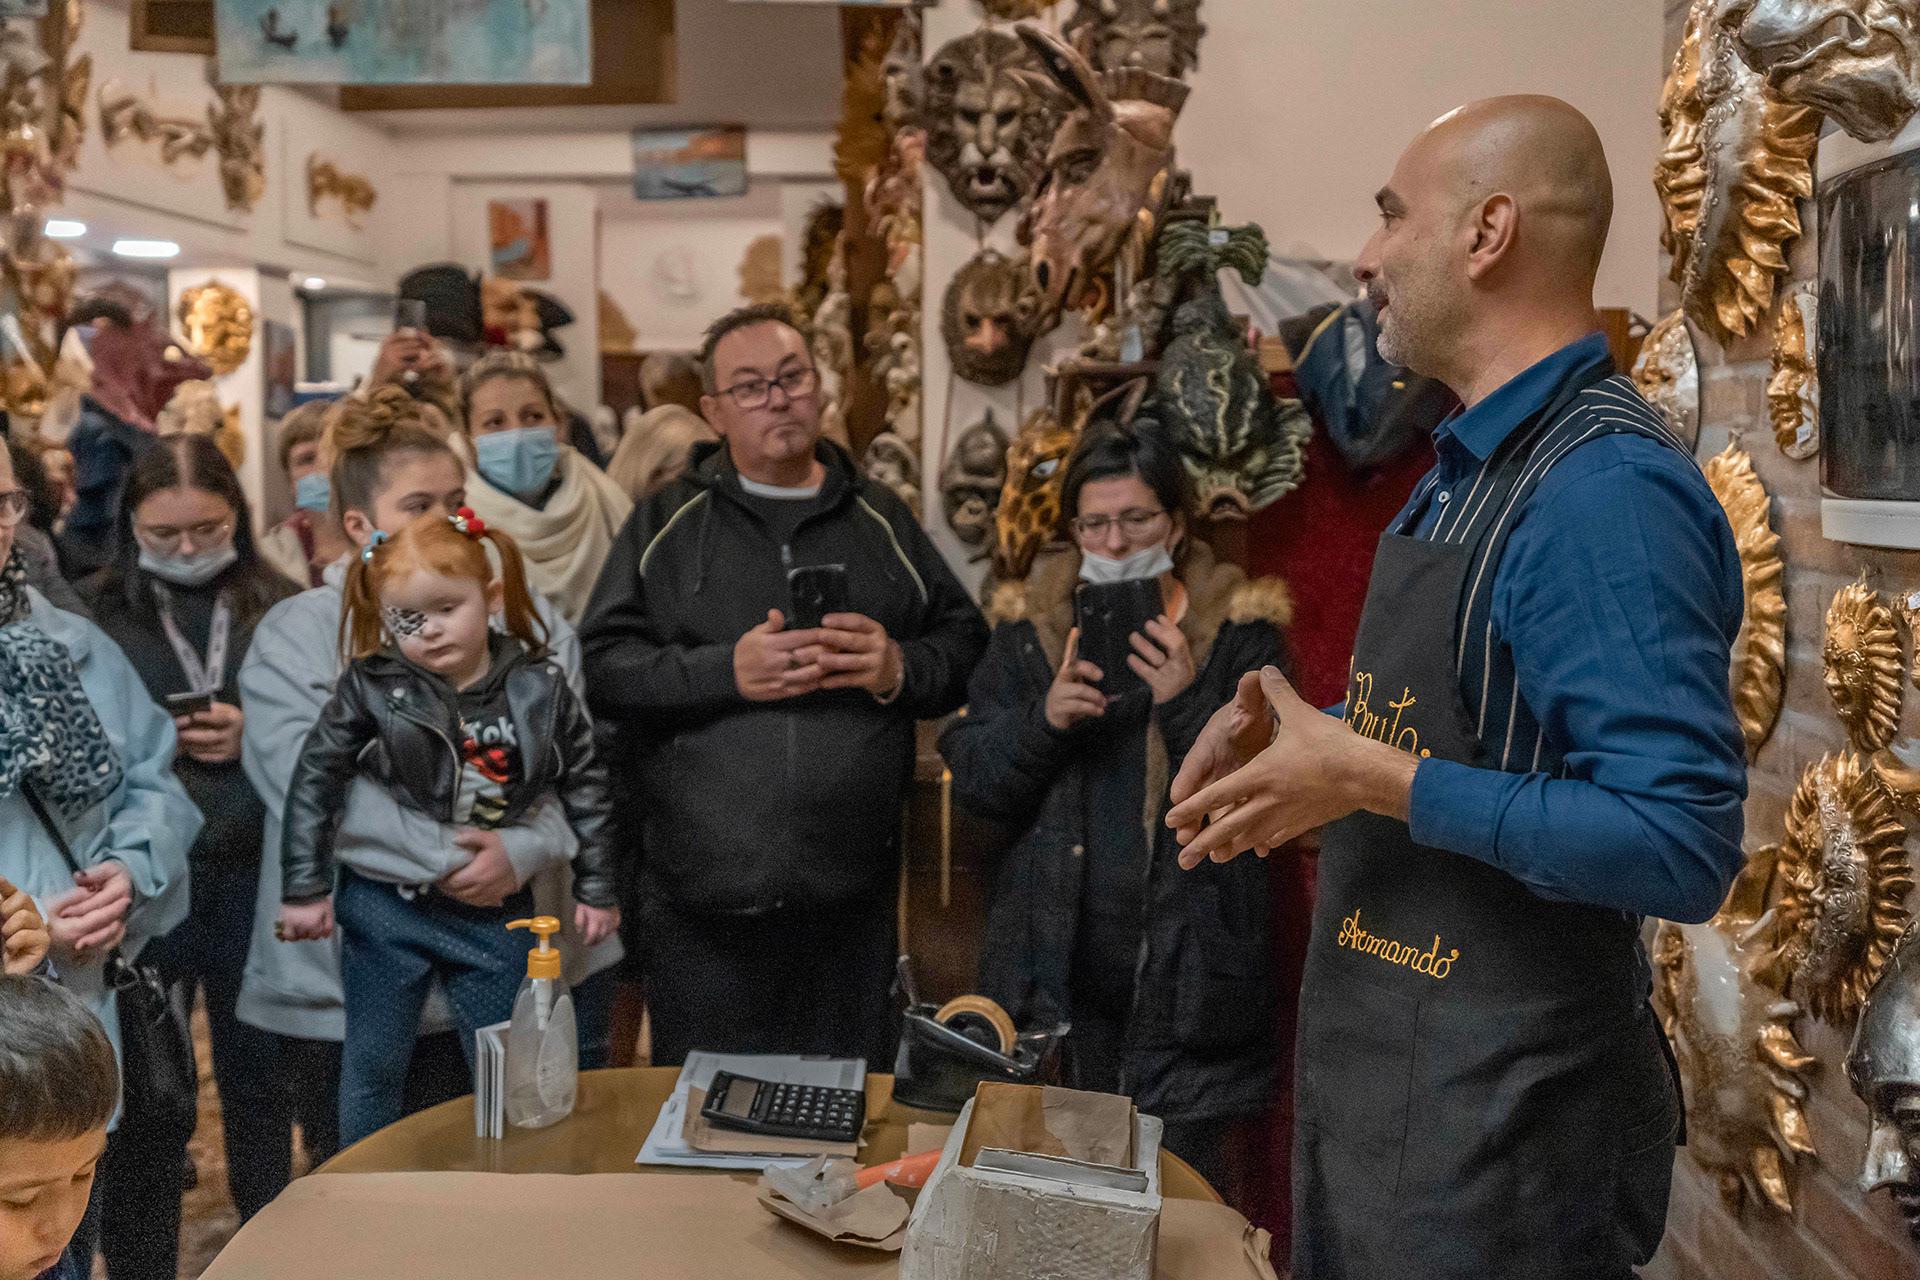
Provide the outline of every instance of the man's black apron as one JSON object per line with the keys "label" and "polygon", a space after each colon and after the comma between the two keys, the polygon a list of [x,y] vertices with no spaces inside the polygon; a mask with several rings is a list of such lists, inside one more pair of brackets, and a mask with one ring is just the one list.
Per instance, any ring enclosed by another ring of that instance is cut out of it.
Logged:
{"label": "man's black apron", "polygon": [[[1665,1043],[1647,1001],[1648,973],[1635,918],[1613,910],[1547,901],[1484,861],[1415,844],[1405,823],[1363,812],[1329,827],[1324,836],[1299,1030],[1293,1264],[1297,1280],[1622,1277],[1652,1254],[1662,1232],[1680,1107]],[[1361,732],[1412,753],[1487,768],[1560,773],[1561,759],[1530,731],[1514,751],[1519,695],[1483,730],[1488,680],[1512,680],[1486,621],[1494,569],[1518,513],[1550,466],[1584,439],[1624,430],[1675,443],[1635,414],[1604,411],[1626,384],[1591,366],[1506,439],[1476,479],[1426,501],[1450,504],[1429,541],[1390,530],[1379,545],[1350,675],[1346,718]]]}

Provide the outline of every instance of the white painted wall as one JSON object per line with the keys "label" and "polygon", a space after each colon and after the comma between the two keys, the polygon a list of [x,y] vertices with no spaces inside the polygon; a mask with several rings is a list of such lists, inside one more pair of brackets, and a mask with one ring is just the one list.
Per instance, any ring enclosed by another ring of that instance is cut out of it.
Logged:
{"label": "white painted wall", "polygon": [[663,202],[638,202],[626,186],[600,188],[600,282],[636,329],[636,350],[696,349],[707,326],[721,314],[742,304],[738,268],[749,244],[763,235],[783,235],[781,183],[770,179],[752,179],[746,196],[735,199]]}
{"label": "white painted wall", "polygon": [[[455,181],[452,185],[452,258],[478,270],[489,261],[488,201],[540,197],[548,202],[552,271],[550,280],[527,282],[528,286],[556,297],[573,311],[575,321],[555,334],[567,355],[547,368],[560,395],[585,413],[600,404],[599,338],[597,288],[599,273],[597,206],[594,190],[584,183],[532,182],[500,183]],[[408,265],[421,265],[436,258],[430,257]]]}

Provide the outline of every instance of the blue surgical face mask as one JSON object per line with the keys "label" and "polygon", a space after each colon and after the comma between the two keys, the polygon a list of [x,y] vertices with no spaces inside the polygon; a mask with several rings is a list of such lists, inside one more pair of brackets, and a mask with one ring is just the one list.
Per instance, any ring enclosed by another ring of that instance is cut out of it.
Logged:
{"label": "blue surgical face mask", "polygon": [[301,477],[294,488],[294,503],[297,508],[320,514],[327,512],[330,502],[330,479],[326,472],[311,472]]}
{"label": "blue surgical face mask", "polygon": [[475,437],[474,444],[476,466],[481,476],[496,489],[522,498],[537,496],[545,490],[553,475],[560,454],[555,432],[550,426],[512,429]]}
{"label": "blue surgical face mask", "polygon": [[231,541],[222,545],[185,555],[175,554],[159,555],[142,544],[137,561],[141,569],[173,585],[189,588],[199,587],[211,581],[237,560],[237,552]]}

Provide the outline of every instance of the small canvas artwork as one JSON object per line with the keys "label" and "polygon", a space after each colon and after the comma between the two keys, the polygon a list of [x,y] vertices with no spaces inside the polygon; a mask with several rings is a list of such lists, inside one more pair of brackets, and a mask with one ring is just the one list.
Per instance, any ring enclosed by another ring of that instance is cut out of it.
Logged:
{"label": "small canvas artwork", "polygon": [[744,196],[747,189],[745,127],[728,125],[697,129],[636,129],[633,134],[634,194],[640,201]]}
{"label": "small canvas artwork", "polygon": [[527,281],[547,281],[551,275],[551,251],[549,235],[548,202],[541,198],[489,201],[488,216],[491,274],[505,279]]}
{"label": "small canvas artwork", "polygon": [[271,421],[279,419],[295,407],[295,390],[297,378],[297,356],[295,331],[290,325],[271,320],[263,320],[262,327],[264,393],[263,405],[266,418]]}
{"label": "small canvas artwork", "polygon": [[216,0],[219,79],[224,83],[437,84],[588,84],[591,80],[590,0]]}

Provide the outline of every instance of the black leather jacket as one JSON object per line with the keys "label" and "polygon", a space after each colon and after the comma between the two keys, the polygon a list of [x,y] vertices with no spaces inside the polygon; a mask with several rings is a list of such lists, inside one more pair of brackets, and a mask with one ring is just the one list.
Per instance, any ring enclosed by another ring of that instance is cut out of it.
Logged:
{"label": "black leather jacket", "polygon": [[[459,720],[454,691],[444,679],[387,650],[350,663],[306,740],[292,776],[282,819],[283,902],[310,902],[334,891],[336,826],[354,777],[363,774],[392,792],[397,799],[443,823],[452,823],[462,767],[458,750]],[[557,794],[580,844],[573,862],[575,899],[596,908],[617,906],[606,772],[594,750],[591,720],[556,664],[527,656],[517,641],[495,634],[492,644],[493,666],[486,680],[504,682],[521,753],[521,771],[500,826],[516,822],[551,791]]]}

